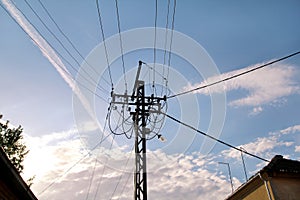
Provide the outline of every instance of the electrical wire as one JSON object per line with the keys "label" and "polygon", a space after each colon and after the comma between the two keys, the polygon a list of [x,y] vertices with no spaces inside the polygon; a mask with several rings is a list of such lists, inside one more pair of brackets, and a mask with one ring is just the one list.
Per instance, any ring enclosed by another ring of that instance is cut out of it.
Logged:
{"label": "electrical wire", "polygon": [[[80,66],[80,64],[77,60],[70,52],[66,47],[61,41],[54,33],[45,23],[38,14],[27,0],[24,0],[27,5],[34,14],[42,24],[47,30],[56,40],[67,53],[76,63],[76,64]],[[24,13],[23,14],[25,17]],[[27,19],[28,21],[28,18]]]}
{"label": "electrical wire", "polygon": [[[113,198],[118,186],[119,185],[124,173],[122,173],[120,177],[119,175],[119,179],[116,185],[112,194],[111,195],[110,200],[112,200],[112,198]],[[129,160],[131,156],[132,155],[128,156],[127,160],[126,161],[124,169],[126,170],[126,168],[128,164]],[[133,150],[135,146],[136,145],[133,145],[131,151],[131,155],[133,151]]]}
{"label": "electrical wire", "polygon": [[[167,47],[168,31],[169,24],[169,20],[170,4],[170,0],[168,0],[167,12],[166,17],[165,35],[164,51],[164,57],[163,61],[164,59],[163,66],[163,71],[162,75],[165,76],[165,67],[166,63]],[[164,84],[167,88],[167,82],[163,77],[162,82],[162,87],[163,87]],[[161,95],[163,94],[163,88],[162,88]],[[166,92],[167,94],[167,90],[166,88]]]}
{"label": "electrical wire", "polygon": [[[98,152],[95,159],[95,161],[92,172],[89,185],[88,187],[88,191],[86,196],[86,200],[87,200],[89,195],[93,179],[94,179],[94,174],[96,167],[98,159],[97,160],[98,154]],[[108,111],[106,116],[104,125],[103,129],[103,133],[101,136],[100,142],[103,139],[104,133],[106,129],[108,114],[109,111],[111,107],[111,105],[109,105]],[[114,139],[115,135],[114,135],[112,140],[111,145],[112,146]]]}
{"label": "electrical wire", "polygon": [[72,170],[75,166],[81,162],[89,155],[100,145],[111,135],[111,133],[107,135],[101,140],[90,150],[81,158],[70,167],[62,174],[59,176],[52,182],[38,193],[38,195],[40,195],[44,193],[44,192],[50,188],[60,179]]}
{"label": "electrical wire", "polygon": [[126,94],[128,90],[127,89],[127,82],[126,73],[124,59],[123,45],[122,42],[121,30],[120,19],[118,5],[118,0],[115,0],[115,4],[117,17],[119,38],[120,45],[121,55],[122,64],[123,72],[125,87],[125,92]]}
{"label": "electrical wire", "polygon": [[176,7],[176,0],[174,0],[173,10],[172,21],[172,27],[171,34],[170,43],[169,50],[168,63],[167,76],[167,80],[166,87],[167,87],[169,75],[169,73],[171,62],[171,54],[172,50],[173,36],[174,29],[175,23]]}
{"label": "electrical wire", "polygon": [[151,70],[153,70],[153,72],[159,75],[162,79],[167,80],[167,78],[162,74],[156,70],[153,68],[155,67],[153,67],[148,64],[144,62],[142,63],[144,64]]}
{"label": "electrical wire", "polygon": [[[106,168],[107,159],[109,158],[106,158],[105,163],[105,164],[102,170],[102,174],[100,179],[97,184],[97,188],[94,196],[94,200],[96,199],[99,189],[101,185],[104,172]],[[114,143],[111,143],[109,150],[113,149],[112,148],[112,144]],[[109,112],[107,115],[107,119],[109,119]],[[112,106],[108,107],[110,108],[109,111],[111,108]],[[116,127],[115,130],[119,128],[117,127]],[[115,134],[114,137],[115,139]]]}
{"label": "electrical wire", "polygon": [[[32,27],[40,36],[53,50],[54,52],[68,64],[72,67],[73,71],[74,70],[86,80],[90,83],[92,84],[89,79],[88,79],[77,71],[77,69],[63,56],[59,53],[55,47],[51,45],[51,44],[41,33],[29,19],[16,5],[14,2],[11,2],[18,11],[27,21]],[[41,49],[43,53],[48,51],[43,47],[30,35],[24,29],[16,20],[4,6],[1,3],[1,6],[6,12],[15,22],[32,41]],[[67,75],[68,76],[74,81],[74,80],[66,69],[59,63],[55,60],[52,61],[61,68],[60,69],[64,71]],[[82,85],[84,85],[79,82],[75,82]],[[97,88],[101,90],[102,89],[97,86]],[[89,89],[85,86],[84,87],[85,89]],[[102,99],[105,101],[106,101],[103,97]]]}
{"label": "electrical wire", "polygon": [[[168,4],[166,18],[165,34],[165,38],[164,49],[164,61],[163,65],[167,64],[166,63],[166,60],[167,46],[168,30],[169,24],[169,16],[170,4],[170,0],[168,0]],[[163,71],[163,76],[164,74],[164,69]]]}
{"label": "electrical wire", "polygon": [[[234,76],[223,79],[207,85],[203,86],[181,93],[169,96],[168,99],[171,98],[189,93],[201,89],[223,82],[243,75],[259,69],[264,67],[286,59],[296,55],[300,53],[300,51],[295,53],[294,53],[284,57],[252,69],[246,71],[242,73],[234,75]],[[227,146],[234,149],[246,154],[264,161],[269,162],[268,160],[247,152],[232,145],[207,134],[169,115],[164,113],[163,114],[169,118],[185,126],[186,126],[199,133],[214,140]],[[127,85],[125,74],[125,66],[124,62],[123,53],[122,40],[120,30],[120,24],[118,8],[117,0],[116,1],[116,5],[118,21],[118,26],[120,39],[120,43],[122,56],[123,71],[124,75],[125,85],[126,87]],[[172,40],[173,36],[174,24],[176,5],[176,0],[174,0],[174,7],[172,24],[171,43],[170,41],[169,56],[168,64],[170,67],[171,57]],[[74,167],[79,163],[88,155],[99,145],[104,141],[102,140],[92,150],[72,166],[61,176],[59,178],[63,177],[66,174]],[[40,193],[41,194],[53,185],[59,179],[57,179],[53,182]],[[38,44],[31,36],[27,34],[25,30],[21,27],[26,34],[30,37],[39,48],[44,49],[38,45]],[[1,3],[1,7],[14,19],[14,21],[18,24],[17,22],[3,6]],[[122,178],[122,175],[118,183],[115,188],[113,193],[112,198]],[[111,81],[112,87],[113,89],[113,86],[110,68],[109,69],[109,73]],[[95,1],[97,2],[98,14],[100,15],[98,0]],[[38,32],[44,40],[48,42],[48,41]],[[152,121],[150,120],[148,121],[154,124],[156,120]],[[103,42],[105,43],[104,34],[102,34],[103,38]],[[127,122],[126,121],[123,116],[123,123]],[[34,28],[35,28],[25,16],[24,16]],[[105,137],[104,140],[108,137],[111,133]],[[90,90],[88,90],[96,95],[98,95]],[[157,8],[157,0],[156,1],[156,10]],[[103,99],[103,97],[99,96],[98,97]],[[55,50],[50,44],[49,45]],[[60,56],[62,55],[57,52]],[[69,62],[68,64],[72,66]],[[155,74],[155,69],[153,71]],[[104,33],[103,28],[102,31]],[[157,10],[156,13],[157,16]],[[108,63],[108,57],[107,60]],[[168,72],[169,75],[169,69]],[[89,188],[90,191],[90,185]],[[155,66],[155,61],[154,64]],[[127,86],[126,89],[127,91]],[[127,167],[127,162],[126,165]]]}
{"label": "electrical wire", "polygon": [[[117,127],[113,129],[111,125],[111,111],[110,111],[108,119],[108,123],[109,127],[111,133],[115,135],[124,135],[124,133],[127,137],[126,132],[117,133],[116,130],[119,130],[117,129],[123,125],[118,122],[117,124]],[[130,116],[128,116],[127,118],[123,120],[124,121],[122,122],[127,121],[132,117]],[[122,118],[121,114],[120,116],[119,114],[119,119],[118,121]],[[132,129],[128,130],[128,133],[130,130]]]}
{"label": "electrical wire", "polygon": [[230,80],[249,73],[265,67],[273,64],[284,60],[297,55],[298,54],[300,54],[300,51],[293,53],[275,60],[269,62],[265,64],[263,64],[259,66],[245,71],[241,73],[236,74],[230,77],[225,78],[199,87],[176,94],[172,95],[167,97],[167,99],[173,98],[178,96],[190,93],[208,87]]}
{"label": "electrical wire", "polygon": [[156,57],[156,39],[157,35],[156,37],[157,33],[156,34],[157,30],[157,19],[158,5],[158,1],[156,0],[155,3],[155,18],[154,25],[155,29],[154,34],[154,41],[153,56],[153,81],[152,85],[153,89],[153,93],[154,93],[155,87],[155,73]]}
{"label": "electrical wire", "polygon": [[[39,44],[34,38],[25,31],[23,27],[19,25],[19,24],[16,20],[6,9],[1,3],[0,5],[4,10],[22,30],[34,43],[37,46],[41,49],[46,52],[46,50],[40,45]],[[83,84],[79,82],[76,82],[76,83],[80,85],[85,89],[92,93],[93,94],[94,94],[99,98],[105,102],[108,103],[108,101],[93,91],[88,88]],[[70,79],[75,82],[72,76],[70,75],[68,71],[66,71],[66,69],[54,60],[55,64],[59,66],[61,70],[63,70]]]}
{"label": "electrical wire", "polygon": [[[66,62],[71,66],[73,65],[61,54],[52,46],[49,42],[41,33],[33,24],[27,17],[16,5],[12,0],[11,2],[14,6],[21,14],[27,21],[35,30],[41,37],[41,38],[47,42],[47,43],[57,54],[59,56]],[[9,15],[17,24],[18,26],[22,28],[22,29],[26,34],[27,35],[32,39],[37,46],[45,51],[47,51],[42,47],[41,47],[35,39],[27,33],[24,29],[17,21],[9,12],[1,3],[1,6]]]}
{"label": "electrical wire", "polygon": [[[45,23],[34,9],[27,0],[24,0],[27,5],[34,14],[47,30],[56,40],[67,53],[75,62],[80,68],[80,64],[78,61],[71,53],[62,42],[54,33]],[[106,89],[99,85],[97,83],[93,78],[86,70],[82,68],[82,70],[89,78],[89,79],[85,77],[81,74],[79,74],[79,72],[75,67],[71,65],[72,68],[87,81],[91,83],[92,84],[96,85],[96,87],[104,92],[108,93],[108,91]],[[23,12],[21,12],[26,19],[26,20],[30,22],[30,23],[38,32],[41,36],[41,32],[39,31],[38,31],[37,27],[32,24],[27,17]],[[47,42],[50,44],[48,40]],[[54,47],[52,46],[51,46],[52,48]],[[56,50],[55,50],[56,52],[58,51]],[[44,36],[43,38],[45,39]],[[92,81],[93,83],[90,82]],[[19,8],[18,10],[20,10]]]}
{"label": "electrical wire", "polygon": [[[42,194],[48,189],[56,183],[59,179],[65,175],[71,170],[79,163],[83,160],[97,147],[107,138],[110,134],[103,139],[93,148],[84,156],[73,165],[64,172],[61,176],[56,179],[46,187],[40,192],[40,196]],[[22,13],[25,18],[36,30],[41,36],[50,46],[52,48],[62,57],[62,55],[58,53],[54,47],[47,41],[39,31],[30,21],[24,14],[23,12],[14,5],[19,11],[21,13]],[[25,1],[30,8],[39,19],[42,23],[53,36],[59,41],[59,40],[54,34],[41,19],[37,14],[26,0]],[[43,47],[40,46],[37,41],[28,34],[27,33],[23,28],[23,27],[20,26],[25,33],[30,37],[39,48],[44,50],[45,51]],[[9,15],[14,21],[18,24],[16,20],[12,17],[10,13],[4,8],[2,4],[1,5],[1,6]],[[64,49],[70,53],[60,41],[60,43]],[[64,68],[57,63],[56,64],[58,65],[66,72]],[[95,95],[97,96],[101,98],[103,98],[102,97],[96,94]],[[104,99],[103,99],[104,101],[106,100]],[[73,58],[75,59],[74,56]],[[69,64],[72,66],[70,63]],[[67,74],[69,75],[68,72]],[[87,87],[86,89],[88,89]]]}
{"label": "electrical wire", "polygon": [[[97,198],[98,192],[100,187],[102,183],[102,179],[105,171],[106,170],[106,166],[108,158],[106,156],[105,165],[103,167],[101,175],[99,180],[97,184],[97,188],[94,196],[94,200]],[[112,148],[113,140],[110,146],[109,150],[113,149]],[[115,138],[115,135],[114,136]]]}
{"label": "electrical wire", "polygon": [[[60,27],[53,17],[52,16],[49,11],[46,7],[41,1],[42,0],[38,0],[39,3],[49,18],[53,23],[58,30],[62,35],[68,42],[77,53],[83,60],[95,73],[99,75],[99,74],[95,68],[91,65],[90,64],[85,58],[75,45],[70,39],[64,32]],[[104,77],[101,77],[108,85],[109,83]]]}
{"label": "electrical wire", "polygon": [[85,200],[86,199],[87,200],[89,196],[91,187],[94,177],[94,175],[97,163],[97,156],[95,159],[94,166],[93,167],[91,176],[90,181],[88,186],[88,190],[86,196]]}
{"label": "electrical wire", "polygon": [[[125,189],[125,188],[128,184],[129,179],[131,176],[130,172],[126,180],[125,184],[124,184],[118,199],[120,199],[120,198],[122,195]],[[134,170],[133,168],[132,170]]]}
{"label": "electrical wire", "polygon": [[104,47],[106,60],[108,68],[109,75],[112,89],[113,92],[114,88],[112,77],[111,68],[109,63],[108,54],[105,38],[104,29],[103,25],[102,20],[99,4],[99,2],[100,1],[96,0],[96,4],[98,15],[98,19],[101,30],[102,39]]}
{"label": "electrical wire", "polygon": [[68,173],[78,164],[82,161],[89,155],[100,145],[111,135],[111,133],[107,135],[104,137],[103,138],[104,134],[104,133],[107,121],[107,117],[106,115],[105,125],[104,123],[103,133],[100,140],[92,149],[76,162],[70,167],[61,175],[58,177],[52,182],[42,190],[39,194],[39,195],[43,194],[43,193],[54,185],[57,181]]}
{"label": "electrical wire", "polygon": [[[78,164],[82,161],[93,151],[107,139],[111,134],[111,133],[101,140],[87,153],[70,167],[62,174],[59,176],[52,182],[39,192],[39,195],[41,195],[50,188],[60,179],[68,173]],[[30,35],[25,31],[23,27],[19,25],[19,24],[16,20],[7,10],[1,3],[0,5],[4,10],[15,22],[23,31],[38,47],[44,51],[47,51],[41,46],[40,46],[38,42]],[[55,62],[62,70],[66,72],[67,76],[69,76],[73,81],[73,79],[70,75],[59,63]],[[98,97],[103,99],[102,97],[96,94],[94,94]],[[22,15],[22,12],[16,7],[16,10],[17,8]],[[91,91],[91,92],[95,93],[92,91]],[[106,101],[105,98],[104,101]],[[86,89],[88,89],[87,87]]]}
{"label": "electrical wire", "polygon": [[[67,61],[49,42],[39,31],[24,14],[16,5],[12,2],[17,10],[21,13],[28,22],[47,43],[57,54],[61,57],[78,73],[79,73],[74,66]],[[24,29],[16,20],[7,10],[2,4],[0,4],[1,6],[4,10],[15,22],[23,31],[39,48],[46,52],[46,50],[41,46],[39,44],[32,36],[27,33]],[[79,82],[75,82],[80,85],[84,88],[90,92],[94,94],[99,98],[108,103],[107,100],[102,97],[93,91],[88,88],[83,84]],[[73,77],[72,77],[66,69],[54,60],[55,64],[59,66],[66,74],[68,77],[74,81]],[[98,88],[99,89],[106,90],[103,88]],[[87,81],[90,81],[84,77]],[[27,5],[32,8],[29,4]],[[35,12],[34,9],[33,12]],[[107,90],[106,92],[108,92]]]}
{"label": "electrical wire", "polygon": [[[82,161],[93,151],[109,136],[112,134],[110,132],[110,134],[106,136],[103,140],[99,140],[101,141],[85,155],[79,160],[69,168],[61,175],[58,177],[51,183],[40,192],[39,195],[43,194],[44,192],[50,188],[60,179],[72,170],[76,165]],[[33,38],[19,25],[22,29],[34,42],[39,48],[44,50],[45,51],[43,47],[41,47],[37,41]],[[17,21],[10,15],[10,14],[1,4],[1,6],[11,17],[18,25]],[[66,73],[68,73],[64,68],[57,63],[55,64],[59,65]],[[94,169],[93,171],[91,181],[91,183],[94,176]],[[91,93],[92,92],[96,95],[97,94],[92,91],[90,91],[87,87],[86,89],[88,89]],[[40,33],[41,37],[43,37],[41,33],[39,31],[39,35]],[[54,50],[56,49],[52,47],[50,43],[49,44]],[[96,163],[94,164],[94,168],[95,170]],[[31,25],[36,29],[37,28],[33,26],[33,24],[32,23]],[[47,42],[48,42],[44,37],[43,39]],[[61,57],[63,56],[57,52]],[[88,189],[90,192],[90,185]],[[128,160],[127,159],[126,166],[128,162]],[[116,189],[119,183],[117,184],[115,191]],[[120,177],[119,182],[120,182],[121,178]],[[103,98],[101,97],[97,95],[98,97]],[[27,19],[29,22],[29,23],[31,22]],[[72,66],[71,63],[70,66]],[[20,12],[22,13],[21,10]],[[68,75],[70,76],[69,73]]]}
{"label": "electrical wire", "polygon": [[167,117],[178,123],[183,125],[199,133],[204,136],[216,141],[220,143],[236,150],[240,152],[242,152],[248,155],[256,158],[266,162],[271,162],[268,160],[263,158],[248,152],[234,146],[228,143],[214,137],[208,134],[193,127],[192,126],[185,123],[165,113],[161,112],[163,114]]}

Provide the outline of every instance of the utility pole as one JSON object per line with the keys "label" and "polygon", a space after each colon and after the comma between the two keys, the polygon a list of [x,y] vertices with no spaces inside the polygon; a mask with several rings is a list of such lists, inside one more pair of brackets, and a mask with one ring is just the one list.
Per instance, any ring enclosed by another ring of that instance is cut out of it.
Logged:
{"label": "utility pole", "polygon": [[112,104],[126,104],[130,106],[134,107],[133,111],[129,110],[131,116],[134,123],[135,135],[135,162],[134,185],[134,200],[147,200],[147,168],[146,145],[147,137],[150,133],[150,129],[147,126],[147,119],[151,113],[160,113],[161,105],[160,101],[166,101],[166,96],[162,97],[155,97],[153,93],[151,96],[145,96],[145,88],[144,81],[139,80],[139,76],[143,62],[139,60],[139,66],[137,72],[134,86],[132,95],[130,97],[125,91],[125,94],[118,94],[112,93]]}

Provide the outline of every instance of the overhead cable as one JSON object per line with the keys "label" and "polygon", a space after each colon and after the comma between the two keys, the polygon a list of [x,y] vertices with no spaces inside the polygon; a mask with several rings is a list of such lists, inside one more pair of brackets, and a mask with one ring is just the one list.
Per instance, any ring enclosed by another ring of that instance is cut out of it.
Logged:
{"label": "overhead cable", "polygon": [[[85,58],[75,45],[71,40],[64,32],[60,27],[54,18],[50,13],[50,12],[47,8],[41,1],[42,0],[38,0],[38,1],[43,9],[45,11],[49,18],[53,23],[58,30],[62,35],[68,42],[77,53],[83,60],[95,73],[99,75],[99,74],[95,68],[91,65],[90,64]],[[107,83],[109,83],[104,77],[100,77]]]}
{"label": "overhead cable", "polygon": [[158,5],[158,1],[156,0],[155,3],[155,13],[154,28],[155,28],[154,33],[154,41],[153,56],[153,81],[152,85],[153,91],[154,93],[155,81],[155,74],[156,58],[156,39],[157,35],[156,37],[157,33],[156,34],[157,30],[157,19]]}
{"label": "overhead cable", "polygon": [[48,185],[42,190],[39,193],[39,195],[43,194],[46,191],[56,183],[57,181],[68,173],[76,166],[81,162],[89,155],[100,145],[112,134],[108,134],[101,140],[90,150],[82,157],[70,167],[62,174],[55,179],[54,180],[53,182],[52,182]]}
{"label": "overhead cable", "polygon": [[[164,58],[163,67],[163,71],[162,75],[165,76],[165,67],[166,63],[167,49],[168,32],[169,22],[169,18],[170,4],[170,0],[168,0],[167,12],[166,17],[165,35],[164,51]],[[165,85],[167,87],[167,79],[166,81],[163,77],[162,81],[162,85]],[[162,95],[163,93],[163,89],[161,93]],[[167,90],[166,88],[166,92],[167,94]],[[165,81],[165,84],[164,83]]]}
{"label": "overhead cable", "polygon": [[174,121],[187,127],[195,131],[200,134],[205,136],[220,143],[236,150],[240,152],[242,152],[248,155],[256,158],[266,162],[271,162],[268,160],[263,158],[248,152],[242,149],[236,147],[228,143],[214,137],[208,134],[193,127],[192,126],[185,123],[165,113],[161,112],[163,114]]}
{"label": "overhead cable", "polygon": [[[62,54],[58,52],[58,51],[42,34],[36,27],[22,11],[18,8],[14,2],[12,2],[13,5],[27,21],[32,27],[40,36],[53,50],[57,55],[61,58],[70,66],[71,66],[74,71],[75,71],[87,81],[91,84],[94,85],[91,81],[81,74],[79,72]],[[38,41],[29,34],[27,32],[18,22],[5,7],[1,4],[0,4],[1,6],[6,12],[15,22],[32,41],[40,48],[43,53],[48,51],[45,48],[40,45]],[[63,66],[55,60],[52,61],[56,64],[56,65],[60,67],[60,69],[64,71],[72,80],[74,80],[66,69],[64,69],[64,66]],[[96,86],[97,88],[105,92],[107,92],[105,89],[97,85]],[[88,88],[86,87],[85,87],[86,89]]]}
{"label": "overhead cable", "polygon": [[120,44],[121,56],[122,64],[123,72],[125,87],[125,93],[127,93],[127,82],[126,73],[124,59],[123,45],[122,42],[121,30],[120,19],[118,5],[118,0],[115,0],[115,4],[117,17],[118,28],[119,38]]}
{"label": "overhead cable", "polygon": [[[27,0],[24,0],[27,5],[30,9],[43,25],[47,30],[56,40],[67,53],[75,62],[80,68],[80,64],[78,61],[71,53],[62,42],[55,34],[47,25],[41,18],[38,14],[30,4]],[[106,89],[99,85],[97,83],[93,78],[86,70],[82,68],[82,71],[90,78],[88,79],[81,74],[80,74],[78,70],[70,64],[71,66],[74,70],[75,71],[87,81],[89,82],[93,85],[93,84],[96,85],[97,88],[105,92],[108,92]],[[23,15],[29,22],[38,32],[41,36],[41,32],[38,31],[37,27],[34,26],[29,20],[24,13],[20,10]],[[47,43],[49,43],[50,44],[48,40]],[[55,50],[56,52],[58,51],[56,50]],[[91,83],[92,80],[93,83]],[[44,36],[43,38],[45,39]]]}
{"label": "overhead cable", "polygon": [[[117,189],[119,184],[120,184],[121,179],[122,181],[123,175],[125,172],[120,175],[117,183],[112,194],[111,193],[111,197],[110,200],[112,200]],[[125,164],[124,168],[124,172],[126,170],[129,160],[131,156],[128,156],[128,157]],[[131,155],[133,151],[133,150],[135,146],[136,145],[133,145],[131,151]]]}
{"label": "overhead cable", "polygon": [[209,84],[194,88],[194,89],[189,90],[176,94],[166,97],[169,99],[172,98],[186,94],[197,91],[198,90],[218,84],[222,82],[228,81],[229,80],[249,73],[265,67],[281,61],[297,55],[298,54],[300,54],[300,51],[293,53],[283,57],[269,62],[261,65],[259,66],[234,75],[217,81],[210,83]]}
{"label": "overhead cable", "polygon": [[114,87],[112,78],[112,74],[110,65],[108,57],[108,53],[106,43],[104,31],[104,27],[103,26],[101,14],[98,0],[96,0],[96,3],[98,15],[98,19],[101,30],[102,39],[104,47],[105,55],[108,68],[109,75],[111,84],[112,90],[114,90]]}
{"label": "overhead cable", "polygon": [[168,63],[167,74],[167,80],[166,87],[168,83],[168,81],[170,68],[171,62],[171,54],[172,50],[173,36],[174,29],[175,23],[176,6],[176,0],[174,0],[173,10],[172,21],[172,26],[171,35],[169,49]]}

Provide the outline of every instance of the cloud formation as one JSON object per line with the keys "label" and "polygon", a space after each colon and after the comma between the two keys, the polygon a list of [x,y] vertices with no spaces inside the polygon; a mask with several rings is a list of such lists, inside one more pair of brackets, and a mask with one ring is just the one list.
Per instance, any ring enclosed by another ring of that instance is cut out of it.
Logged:
{"label": "cloud formation", "polygon": [[[234,106],[251,106],[255,107],[253,110],[252,114],[256,114],[262,111],[261,105],[264,105],[272,103],[278,103],[283,98],[296,93],[299,93],[300,89],[299,84],[294,81],[295,76],[298,72],[294,66],[280,62],[272,65],[238,77],[213,86],[209,87],[205,89],[196,91],[198,93],[208,95],[215,92],[220,92],[224,89],[226,92],[233,91],[241,91],[242,93],[246,92],[246,96],[241,96],[237,99],[230,102],[229,105]],[[258,64],[241,69],[222,74],[216,77],[212,77],[200,83],[187,86],[184,90],[189,90],[193,88],[200,87],[207,84],[223,79],[230,77],[236,74],[242,73],[250,69],[251,69],[266,63],[260,63]]]}
{"label": "cloud formation", "polygon": [[[74,130],[37,137],[26,137],[27,142],[31,150],[25,164],[25,177],[30,177],[36,175],[32,189],[39,199],[85,199],[88,195],[88,199],[111,199],[132,199],[133,191],[133,157],[131,152],[123,152],[115,149],[108,151],[99,150],[96,161],[96,154],[90,155],[81,160],[86,153],[81,144]],[[204,157],[199,153],[195,152],[189,155],[177,154],[168,155],[159,150],[148,152],[148,193],[149,199],[224,199],[230,192],[230,186],[226,176],[222,175],[216,169],[217,163],[210,158]],[[109,159],[109,165],[105,165],[106,159]],[[235,178],[236,184],[241,183]],[[128,163],[128,156],[131,156]],[[114,167],[119,165],[119,169]]]}
{"label": "cloud formation", "polygon": [[[295,125],[279,131],[271,132],[265,137],[260,137],[258,138],[254,141],[244,144],[240,145],[239,148],[241,147],[247,151],[254,154],[265,158],[270,160],[272,157],[276,155],[276,151],[278,151],[278,148],[284,148],[291,147],[295,148],[295,152],[297,152],[297,146],[295,146],[296,143],[290,139],[286,138],[289,134],[292,134],[296,132],[300,132],[300,125]],[[223,155],[228,158],[240,159],[240,152],[234,150],[228,149],[230,150],[226,150],[222,151],[222,155]],[[283,153],[279,152],[277,153],[281,154]],[[285,155],[288,156],[289,158],[289,155]]]}
{"label": "cloud formation", "polygon": [[[133,182],[134,154],[128,145],[123,148],[114,148],[110,150],[106,148],[98,148],[92,153],[87,153],[87,151],[81,142],[76,130],[73,129],[68,131],[36,137],[26,136],[26,143],[31,150],[25,161],[25,169],[23,177],[27,178],[36,175],[32,189],[39,199],[45,199],[126,199],[132,199],[133,191]],[[231,193],[230,184],[226,169],[218,164],[219,161],[231,162],[234,187],[241,185],[241,181],[237,178],[242,166],[240,162],[240,152],[234,150],[228,149],[220,152],[219,154],[204,156],[197,152],[192,152],[184,154],[167,154],[161,150],[149,151],[147,155],[148,163],[148,199],[223,199]],[[249,152],[265,158],[270,159],[277,154],[281,154],[287,158],[299,155],[300,148],[297,142],[292,139],[300,130],[300,125],[296,125],[277,131],[271,132],[265,137],[260,137],[253,141],[242,145],[245,150]],[[246,157],[248,173],[253,174],[267,164],[256,160],[250,162]],[[296,154],[284,155],[284,149],[290,148]]]}

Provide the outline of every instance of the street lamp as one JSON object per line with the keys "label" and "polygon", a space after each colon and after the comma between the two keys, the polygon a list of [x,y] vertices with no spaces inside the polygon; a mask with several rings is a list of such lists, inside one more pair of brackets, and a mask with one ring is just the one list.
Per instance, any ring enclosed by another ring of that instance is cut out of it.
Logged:
{"label": "street lamp", "polygon": [[219,162],[217,163],[227,165],[228,169],[229,175],[231,186],[232,194],[234,190],[233,188],[233,185],[231,173],[230,167],[229,163],[223,162]]}

